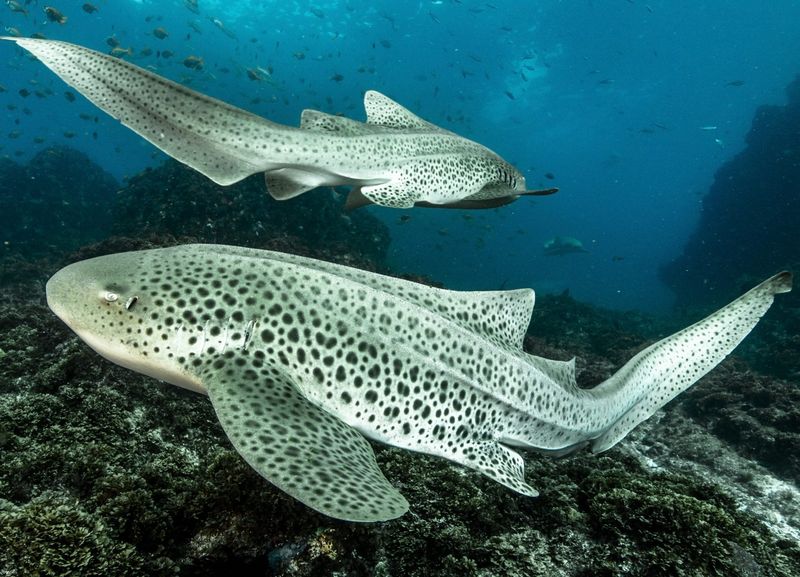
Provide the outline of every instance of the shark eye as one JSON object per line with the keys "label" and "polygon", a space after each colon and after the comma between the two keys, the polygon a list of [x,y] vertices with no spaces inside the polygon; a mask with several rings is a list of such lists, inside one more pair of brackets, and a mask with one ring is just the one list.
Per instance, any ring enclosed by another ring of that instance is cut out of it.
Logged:
{"label": "shark eye", "polygon": [[110,291],[106,291],[102,296],[102,297],[106,302],[111,303],[115,302],[118,300],[119,296],[118,294]]}
{"label": "shark eye", "polygon": [[131,296],[126,302],[125,305],[125,309],[130,311],[133,307],[138,301],[139,297],[134,295],[135,296]]}

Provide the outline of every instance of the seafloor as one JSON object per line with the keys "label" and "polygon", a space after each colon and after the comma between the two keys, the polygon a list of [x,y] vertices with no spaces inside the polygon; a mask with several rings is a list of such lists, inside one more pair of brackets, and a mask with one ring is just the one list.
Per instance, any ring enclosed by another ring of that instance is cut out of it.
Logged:
{"label": "seafloor", "polygon": [[[344,216],[336,194],[318,191],[286,203],[271,202],[257,177],[225,190],[171,161],[120,186],[77,152],[50,148],[25,167],[9,161],[0,169],[0,218],[6,218],[0,265],[0,543],[0,576],[256,575],[305,576],[692,576],[759,577],[800,575],[800,354],[800,308],[794,294],[778,301],[765,320],[732,357],[609,452],[597,457],[584,452],[561,460],[527,455],[527,478],[542,494],[537,500],[523,497],[480,475],[438,459],[376,445],[380,467],[408,499],[412,510],[398,520],[380,524],[354,524],[329,519],[303,506],[262,479],[232,450],[206,398],[153,380],[106,362],[84,345],[46,307],[43,288],[47,277],[69,261],[110,252],[190,241],[234,243],[290,251],[384,272],[389,232],[366,211]],[[577,355],[581,385],[601,382],[641,347],[700,317],[662,319],[598,310],[564,295],[540,297],[525,348],[541,356],[564,359]]]}

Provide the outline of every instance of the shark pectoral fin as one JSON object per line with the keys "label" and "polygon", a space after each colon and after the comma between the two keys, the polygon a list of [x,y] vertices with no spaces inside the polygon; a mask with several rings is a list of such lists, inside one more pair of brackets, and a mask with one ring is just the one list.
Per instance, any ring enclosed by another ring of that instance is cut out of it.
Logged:
{"label": "shark pectoral fin", "polygon": [[524,473],[524,462],[521,456],[515,451],[493,440],[488,440],[465,448],[463,459],[459,459],[459,462],[491,478],[497,482],[521,494],[531,497],[537,497],[540,493],[525,482]]}
{"label": "shark pectoral fin", "polygon": [[772,304],[776,294],[790,292],[792,285],[792,274],[782,271],[704,319],[651,345],[636,355],[608,380],[588,392],[593,395],[630,408],[592,442],[592,450],[596,453],[610,449],[635,427],[676,396],[691,386],[723,360],[751,331]]}
{"label": "shark pectoral fin", "polygon": [[[118,58],[66,42],[24,38],[12,38],[18,45],[30,52],[67,83],[104,111],[172,157],[200,172],[218,184],[227,185],[237,182],[250,175],[271,168],[258,139],[265,135],[274,136],[277,129],[290,130],[260,117],[189,89]],[[273,142],[267,137],[265,146]]]}
{"label": "shark pectoral fin", "polygon": [[289,168],[284,168],[265,172],[265,180],[268,192],[271,196],[277,200],[285,200],[293,198],[308,191],[323,185],[324,181],[316,174],[297,169]]}
{"label": "shark pectoral fin", "polygon": [[241,354],[233,357],[220,357],[203,377],[211,401],[225,432],[238,452],[256,471],[282,490],[308,506],[328,516],[349,521],[370,522],[390,520],[404,514],[408,508],[408,502],[386,479],[377,465],[372,448],[360,433],[337,418],[314,405],[303,396],[292,381],[278,368],[252,368],[252,358]]}
{"label": "shark pectoral fin", "polygon": [[560,188],[549,188],[545,189],[533,190],[529,190],[523,191],[518,193],[519,196],[539,196],[550,195],[558,192]]}
{"label": "shark pectoral fin", "polygon": [[436,204],[428,202],[419,202],[415,203],[415,207],[430,208],[464,209],[467,210],[477,210],[497,208],[511,203],[517,200],[518,196],[506,196],[497,198],[476,200],[465,199],[445,204]]}
{"label": "shark pectoral fin", "polygon": [[373,203],[381,206],[393,208],[412,208],[416,200],[415,195],[403,181],[393,180],[382,184],[362,186],[360,192],[364,197]]}

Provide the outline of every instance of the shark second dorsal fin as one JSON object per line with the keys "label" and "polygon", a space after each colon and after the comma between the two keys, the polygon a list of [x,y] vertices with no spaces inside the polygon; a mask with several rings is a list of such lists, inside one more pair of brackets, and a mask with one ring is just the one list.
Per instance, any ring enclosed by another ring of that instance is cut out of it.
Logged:
{"label": "shark second dorsal fin", "polygon": [[397,129],[431,130],[445,132],[444,130],[429,122],[424,120],[390,98],[374,90],[368,90],[364,96],[364,104],[368,124]]}
{"label": "shark second dorsal fin", "polygon": [[371,446],[360,433],[333,415],[311,403],[279,367],[264,367],[259,359],[240,353],[236,355],[220,355],[202,373],[201,378],[224,430],[237,451],[255,470],[283,491],[321,513],[343,520],[366,522],[383,521],[401,516],[408,508],[408,502],[386,479],[378,467]]}
{"label": "shark second dorsal fin", "polygon": [[337,133],[346,136],[356,136],[366,134],[372,134],[382,131],[380,127],[370,125],[344,117],[330,114],[311,109],[304,109],[301,114],[300,128],[306,130]]}

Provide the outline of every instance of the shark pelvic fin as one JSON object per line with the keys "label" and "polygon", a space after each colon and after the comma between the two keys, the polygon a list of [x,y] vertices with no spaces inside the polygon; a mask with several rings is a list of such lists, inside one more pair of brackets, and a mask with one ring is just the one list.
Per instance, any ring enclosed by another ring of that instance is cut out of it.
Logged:
{"label": "shark pelvic fin", "polygon": [[344,208],[347,212],[360,208],[374,204],[374,202],[361,193],[361,187],[353,187],[347,197]]}
{"label": "shark pelvic fin", "polygon": [[283,491],[321,513],[343,520],[365,522],[383,521],[398,517],[408,510],[408,502],[386,479],[378,467],[372,448],[360,433],[334,416],[311,403],[279,368],[256,368],[256,360],[243,353],[236,355],[220,356],[205,372],[203,380],[214,408],[225,432],[237,450],[250,466]]}
{"label": "shark pelvic fin", "polygon": [[317,174],[293,168],[283,168],[276,170],[265,172],[265,180],[268,192],[271,196],[277,200],[285,200],[293,198],[308,191],[323,185],[324,181]]}

